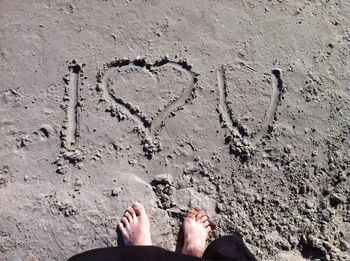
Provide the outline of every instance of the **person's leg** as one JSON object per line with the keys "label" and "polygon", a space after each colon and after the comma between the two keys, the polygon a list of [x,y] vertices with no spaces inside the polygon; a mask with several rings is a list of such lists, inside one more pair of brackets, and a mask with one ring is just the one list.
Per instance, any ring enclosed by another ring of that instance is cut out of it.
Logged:
{"label": "person's leg", "polygon": [[226,236],[219,238],[215,240],[208,246],[203,255],[203,258],[214,260],[220,260],[243,261],[255,261],[257,260],[249,250],[244,243],[241,236],[237,233],[230,236]]}

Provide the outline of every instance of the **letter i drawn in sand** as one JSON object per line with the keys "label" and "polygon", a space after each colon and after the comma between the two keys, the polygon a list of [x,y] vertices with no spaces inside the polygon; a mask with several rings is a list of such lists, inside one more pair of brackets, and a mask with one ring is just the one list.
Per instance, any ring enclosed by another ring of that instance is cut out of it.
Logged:
{"label": "letter i drawn in sand", "polygon": [[[221,123],[229,132],[225,137],[225,143],[229,144],[231,153],[240,158],[241,162],[245,162],[251,157],[252,153],[259,144],[263,137],[269,134],[277,118],[277,109],[281,104],[285,90],[282,79],[282,70],[278,69],[273,69],[270,74],[263,74],[271,77],[270,84],[270,90],[265,90],[265,94],[269,97],[269,102],[260,101],[259,106],[255,106],[250,105],[251,114],[255,115],[258,112],[263,112],[259,121],[254,120],[253,129],[249,129],[243,122],[245,113],[249,111],[249,104],[242,104],[238,101],[242,98],[242,93],[251,98],[259,101],[259,97],[253,97],[255,94],[261,96],[263,87],[255,85],[251,78],[256,78],[258,74],[255,69],[245,66],[250,71],[250,75],[241,68],[231,67],[232,71],[236,74],[233,78],[237,81],[231,83],[232,79],[228,79],[225,65],[221,66],[217,73],[217,81],[219,92],[219,104],[218,109]],[[238,74],[242,75],[242,71],[246,73],[242,77],[238,79]],[[247,84],[250,84],[249,89]],[[239,108],[241,107],[248,107],[246,108]],[[231,88],[229,89],[228,84]],[[238,113],[240,110],[241,114]]]}
{"label": "letter i drawn in sand", "polygon": [[68,169],[69,164],[75,165],[83,160],[83,154],[81,150],[77,147],[78,140],[80,136],[80,110],[81,106],[80,97],[80,92],[83,85],[83,70],[84,64],[79,64],[74,60],[68,64],[69,73],[63,79],[65,83],[65,94],[63,99],[64,103],[62,107],[66,114],[63,122],[62,129],[60,136],[61,142],[61,151],[58,157],[55,162],[57,166],[57,173],[62,174],[66,173]]}
{"label": "letter i drawn in sand", "polygon": [[79,122],[80,118],[79,97],[79,76],[81,68],[79,64],[75,64],[77,65],[71,66],[71,70],[70,77],[68,85],[68,90],[69,102],[67,112],[67,116],[68,124],[67,129],[66,146],[70,149],[76,142],[79,135]]}

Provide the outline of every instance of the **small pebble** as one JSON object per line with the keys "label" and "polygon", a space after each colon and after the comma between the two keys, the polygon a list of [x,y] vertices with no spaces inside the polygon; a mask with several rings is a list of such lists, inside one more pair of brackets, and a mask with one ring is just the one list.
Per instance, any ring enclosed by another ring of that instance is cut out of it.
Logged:
{"label": "small pebble", "polygon": [[290,154],[292,147],[291,145],[286,145],[284,148],[284,152],[288,154]]}
{"label": "small pebble", "polygon": [[121,191],[121,188],[119,187],[115,187],[117,188],[113,188],[111,191],[111,196],[114,197],[118,196]]}

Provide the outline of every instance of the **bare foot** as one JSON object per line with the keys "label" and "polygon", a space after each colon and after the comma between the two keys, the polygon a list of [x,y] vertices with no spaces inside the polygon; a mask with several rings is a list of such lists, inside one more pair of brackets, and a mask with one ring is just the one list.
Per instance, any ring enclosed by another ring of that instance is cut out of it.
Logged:
{"label": "bare foot", "polygon": [[135,202],[132,207],[130,207],[125,211],[124,215],[121,220],[122,221],[118,224],[118,228],[122,235],[123,240],[126,246],[133,246],[152,245],[151,241],[150,228],[150,223],[149,219],[146,214],[145,210],[142,204]]}
{"label": "bare foot", "polygon": [[184,236],[184,245],[182,251],[183,254],[190,255],[198,257],[202,257],[204,252],[208,235],[211,230],[210,221],[209,223],[208,217],[203,211],[198,208],[192,208],[184,220],[183,224]]}

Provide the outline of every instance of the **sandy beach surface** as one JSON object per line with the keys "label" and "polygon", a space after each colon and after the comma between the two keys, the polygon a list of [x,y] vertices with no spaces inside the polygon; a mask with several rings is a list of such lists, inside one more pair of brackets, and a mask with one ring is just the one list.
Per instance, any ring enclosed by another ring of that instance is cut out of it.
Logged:
{"label": "sandy beach surface", "polygon": [[250,250],[261,260],[350,260],[350,2],[346,0],[193,0],[131,0],[109,1],[0,0],[0,260],[65,260],[74,254],[94,248],[117,245],[116,226],[126,207],[138,200],[145,205],[150,216],[153,243],[174,251],[181,243],[179,229],[184,216],[190,207],[197,206],[205,209],[217,227],[209,240],[235,232],[240,232]]}

